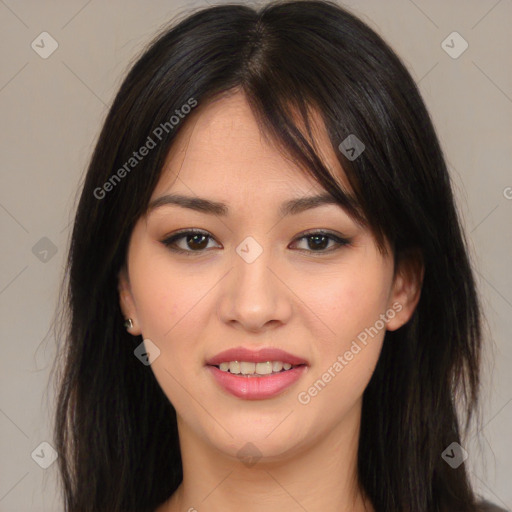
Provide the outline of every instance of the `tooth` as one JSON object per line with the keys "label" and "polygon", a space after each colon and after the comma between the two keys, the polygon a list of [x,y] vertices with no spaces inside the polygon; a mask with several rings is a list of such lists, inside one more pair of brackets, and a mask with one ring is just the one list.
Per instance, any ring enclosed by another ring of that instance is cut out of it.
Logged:
{"label": "tooth", "polygon": [[252,374],[254,374],[256,366],[256,363],[252,362],[241,362],[240,365],[240,372],[245,375]]}
{"label": "tooth", "polygon": [[237,361],[231,361],[229,364],[229,371],[234,374],[238,374],[241,372],[240,367],[240,363]]}
{"label": "tooth", "polygon": [[274,361],[272,364],[272,368],[273,372],[278,372],[282,370],[283,368],[283,363],[280,361]]}
{"label": "tooth", "polygon": [[272,373],[273,367],[272,362],[268,361],[266,362],[260,362],[256,364],[255,371],[258,374],[263,375],[267,375]]}
{"label": "tooth", "polygon": [[293,365],[279,361],[269,361],[254,363],[255,362],[233,361],[223,362],[219,364],[219,369],[226,372],[228,371],[233,374],[254,375],[269,375],[273,373],[277,373],[284,369],[285,370],[291,369]]}

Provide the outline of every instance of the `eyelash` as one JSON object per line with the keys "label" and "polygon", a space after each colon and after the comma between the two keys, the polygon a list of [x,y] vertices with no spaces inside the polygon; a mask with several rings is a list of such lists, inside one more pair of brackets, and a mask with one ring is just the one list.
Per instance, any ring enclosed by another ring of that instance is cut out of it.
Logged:
{"label": "eyelash", "polygon": [[[210,239],[214,238],[208,233],[204,231],[192,229],[187,229],[174,234],[161,241],[168,249],[174,252],[184,254],[187,256],[192,256],[195,254],[203,254],[209,249],[195,250],[197,251],[183,249],[173,246],[177,241],[189,235],[203,235]],[[324,254],[334,252],[342,247],[351,243],[351,239],[341,237],[331,232],[322,230],[317,230],[304,233],[295,239],[294,242],[317,236],[327,237],[337,243],[338,247],[323,250],[313,251],[315,250],[298,249],[302,252]]]}

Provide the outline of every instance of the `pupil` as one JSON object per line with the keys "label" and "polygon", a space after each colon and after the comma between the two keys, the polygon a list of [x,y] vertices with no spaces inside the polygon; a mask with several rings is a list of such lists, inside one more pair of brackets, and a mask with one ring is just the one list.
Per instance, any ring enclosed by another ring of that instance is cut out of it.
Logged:
{"label": "pupil", "polygon": [[[200,234],[197,234],[189,236],[187,241],[190,245],[190,240],[193,240],[199,237],[201,237],[204,239],[206,239],[206,235]],[[205,247],[202,246],[205,245],[203,240],[203,244],[198,244],[201,246],[197,248],[201,249]],[[195,242],[192,242],[192,246],[194,243]]]}
{"label": "pupil", "polygon": [[[325,242],[327,239],[328,238],[324,235],[313,235],[309,237],[309,240],[315,240],[314,245],[314,247],[309,246],[311,247],[309,248],[325,248]],[[324,243],[317,244],[317,243],[319,240],[320,239],[324,239]]]}

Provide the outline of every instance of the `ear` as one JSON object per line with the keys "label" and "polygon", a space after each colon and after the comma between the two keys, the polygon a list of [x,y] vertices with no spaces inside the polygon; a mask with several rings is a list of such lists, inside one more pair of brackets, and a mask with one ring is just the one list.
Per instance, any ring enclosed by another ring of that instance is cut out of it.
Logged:
{"label": "ear", "polygon": [[388,304],[388,310],[396,311],[394,317],[389,317],[386,323],[386,329],[390,331],[396,330],[409,321],[418,303],[420,298],[424,275],[424,265],[421,252],[417,249],[411,249],[399,257],[396,263],[393,285]]}
{"label": "ear", "polygon": [[118,288],[121,310],[126,320],[129,318],[133,321],[133,326],[127,329],[129,333],[135,336],[141,335],[141,331],[137,316],[135,304],[132,294],[127,271],[124,265],[118,274]]}

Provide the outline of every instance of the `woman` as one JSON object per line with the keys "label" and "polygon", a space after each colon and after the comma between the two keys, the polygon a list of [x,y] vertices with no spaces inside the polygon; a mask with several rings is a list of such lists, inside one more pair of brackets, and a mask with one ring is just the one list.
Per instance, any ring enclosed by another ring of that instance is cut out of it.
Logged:
{"label": "woman", "polygon": [[[55,432],[67,511],[271,511],[275,510],[340,511],[484,511],[472,490],[464,463],[463,435],[477,408],[482,334],[479,301],[443,155],[416,85],[396,55],[369,27],[334,3],[317,1],[271,3],[257,11],[241,4],[203,8],[158,36],[131,69],[117,95],[103,127],[88,170],[76,216],[69,255],[69,313]],[[464,416],[457,417],[456,398]]]}

